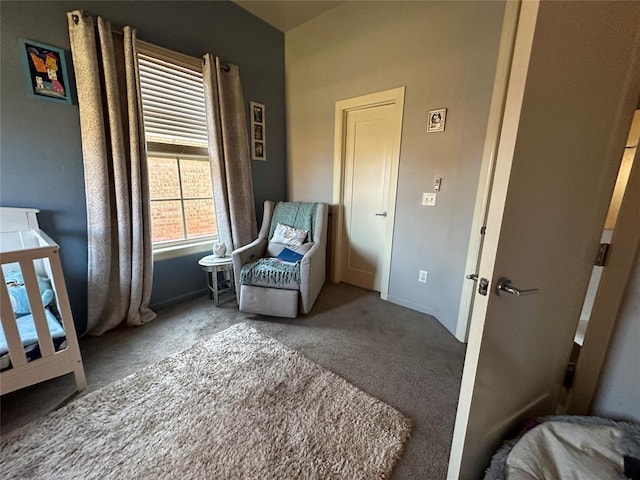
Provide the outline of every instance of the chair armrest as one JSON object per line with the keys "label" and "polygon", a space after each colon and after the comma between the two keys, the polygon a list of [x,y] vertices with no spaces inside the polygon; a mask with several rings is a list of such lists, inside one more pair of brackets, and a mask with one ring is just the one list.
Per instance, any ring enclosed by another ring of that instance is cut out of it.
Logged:
{"label": "chair armrest", "polygon": [[266,238],[261,238],[259,237],[251,243],[237,249],[232,252],[232,258],[234,273],[234,277],[236,288],[236,295],[239,296],[240,292],[240,274],[243,266],[251,260],[262,257],[266,249],[267,243]]}
{"label": "chair armrest", "polygon": [[316,260],[321,252],[321,244],[315,242],[310,249],[305,253],[300,261],[301,265],[301,270],[304,265],[308,265],[315,264]]}
{"label": "chair armrest", "polygon": [[305,254],[301,261],[300,268],[300,288],[302,303],[302,312],[308,314],[321,289],[325,282],[326,274],[326,244],[319,242],[314,244],[310,250]]}

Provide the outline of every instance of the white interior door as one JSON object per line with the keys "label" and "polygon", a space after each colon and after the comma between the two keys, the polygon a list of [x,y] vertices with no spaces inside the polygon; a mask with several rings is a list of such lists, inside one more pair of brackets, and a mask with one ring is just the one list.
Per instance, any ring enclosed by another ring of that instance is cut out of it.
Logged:
{"label": "white interior door", "polygon": [[[490,199],[485,238],[481,255],[479,275],[485,281],[487,294],[475,293],[466,357],[448,474],[449,479],[479,478],[504,437],[520,430],[521,421],[554,411],[612,191],[631,118],[640,90],[640,3],[550,2],[526,1],[521,6],[512,65]],[[503,276],[512,279],[512,287],[540,289],[527,296],[495,291]],[[607,82],[592,74],[607,71]]]}
{"label": "white interior door", "polygon": [[335,240],[335,252],[333,281],[341,281],[367,289],[380,292],[383,299],[387,296],[392,241],[404,95],[404,87],[336,102],[336,148],[334,190],[334,203],[339,206],[334,212]]}
{"label": "white interior door", "polygon": [[384,105],[347,112],[345,142],[344,210],[345,216],[342,249],[343,247],[342,281],[363,288],[376,291],[381,289],[384,235],[388,214],[388,197],[387,192],[391,167],[392,139],[389,134],[392,130],[393,113],[394,105]]}
{"label": "white interior door", "polygon": [[460,341],[466,343],[467,339],[473,299],[475,290],[482,246],[486,224],[491,186],[493,179],[497,149],[504,113],[506,93],[511,67],[517,22],[520,6],[516,0],[506,4],[499,48],[492,96],[488,118],[487,127],[475,203],[465,269],[465,280],[462,290],[458,313],[455,336]]}

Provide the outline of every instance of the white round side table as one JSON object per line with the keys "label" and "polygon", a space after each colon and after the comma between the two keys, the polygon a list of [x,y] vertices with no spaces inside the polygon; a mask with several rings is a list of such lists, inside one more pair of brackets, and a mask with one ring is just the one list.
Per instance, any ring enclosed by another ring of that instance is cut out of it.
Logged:
{"label": "white round side table", "polygon": [[[219,306],[219,293],[231,292],[235,297],[235,288],[232,258],[231,256],[217,257],[214,255],[208,255],[197,261],[207,275],[207,286],[209,290],[209,296],[214,299],[215,307]],[[224,280],[218,281],[218,272],[223,272]],[[228,283],[228,287],[220,288],[221,284]]]}

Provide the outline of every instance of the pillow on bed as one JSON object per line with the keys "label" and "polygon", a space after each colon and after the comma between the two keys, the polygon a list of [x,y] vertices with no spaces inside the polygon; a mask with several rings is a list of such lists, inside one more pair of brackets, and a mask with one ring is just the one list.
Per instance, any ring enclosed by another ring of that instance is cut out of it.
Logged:
{"label": "pillow on bed", "polygon": [[307,236],[308,231],[278,223],[274,231],[271,241],[277,243],[293,246],[299,246],[303,244]]}
{"label": "pillow on bed", "polygon": [[[23,277],[20,271],[10,271],[4,276],[13,310],[16,315],[25,315],[31,313],[31,310]],[[49,305],[54,300],[54,293],[51,287],[51,284],[48,278],[38,276],[37,278],[43,306]]]}

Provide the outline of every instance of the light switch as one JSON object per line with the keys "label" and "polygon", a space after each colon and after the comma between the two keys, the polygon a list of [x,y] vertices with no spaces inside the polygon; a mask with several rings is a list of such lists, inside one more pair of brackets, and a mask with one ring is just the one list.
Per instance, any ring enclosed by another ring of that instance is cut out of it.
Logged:
{"label": "light switch", "polygon": [[437,194],[435,193],[423,193],[422,201],[422,205],[425,206],[435,206],[436,204]]}

